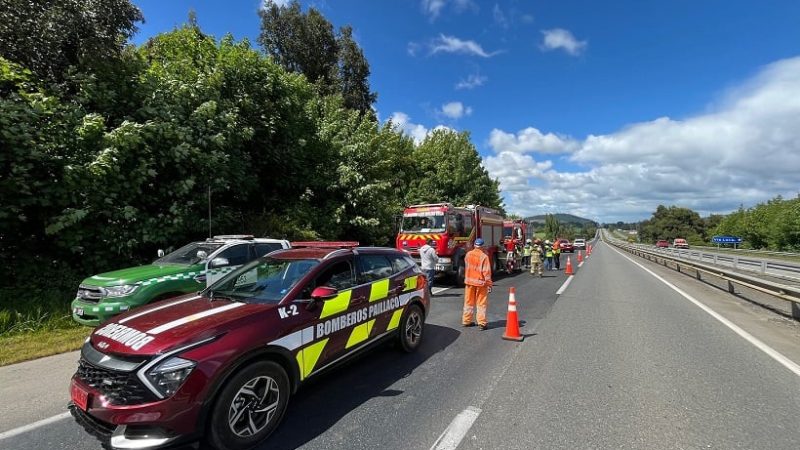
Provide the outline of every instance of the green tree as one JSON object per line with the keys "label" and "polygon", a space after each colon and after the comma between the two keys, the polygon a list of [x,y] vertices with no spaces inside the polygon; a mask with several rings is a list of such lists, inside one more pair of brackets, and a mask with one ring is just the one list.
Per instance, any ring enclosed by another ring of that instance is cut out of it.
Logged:
{"label": "green tree", "polygon": [[110,58],[119,57],[127,40],[136,32],[136,23],[143,20],[140,10],[128,0],[0,0],[0,56],[26,67],[43,80],[59,82],[64,80],[70,67],[82,68]]}
{"label": "green tree", "polygon": [[659,239],[663,239],[672,240],[679,237],[687,239],[691,243],[699,244],[703,242],[703,235],[705,234],[704,223],[698,213],[689,209],[675,206],[666,207],[660,204],[649,220],[642,222],[639,234],[642,241],[647,242],[654,242]]}
{"label": "green tree", "polygon": [[340,29],[339,46],[340,50],[339,61],[339,74],[341,86],[341,92],[344,99],[344,105],[349,108],[360,111],[364,113],[372,111],[372,105],[377,99],[377,94],[370,91],[369,79],[370,71],[368,62],[361,49],[352,37],[352,29],[349,25]]}
{"label": "green tree", "polygon": [[445,201],[460,205],[473,204],[486,206],[502,210],[503,206],[499,191],[499,182],[491,178],[484,167],[478,151],[472,143],[468,132],[457,132],[446,128],[432,131],[413,152],[413,159],[416,169],[416,174],[410,182],[405,198],[407,204]]}
{"label": "green tree", "polygon": [[294,0],[284,7],[268,0],[259,11],[261,19],[261,31],[258,41],[267,53],[273,57],[277,63],[290,71],[304,74],[311,83],[319,83],[326,93],[337,92],[339,84],[338,75],[339,45],[332,25],[316,8],[310,7],[307,13],[303,13],[298,0]]}
{"label": "green tree", "polygon": [[562,226],[559,220],[552,214],[546,214],[544,228],[545,236],[548,240],[549,238],[556,239],[561,235],[562,231]]}

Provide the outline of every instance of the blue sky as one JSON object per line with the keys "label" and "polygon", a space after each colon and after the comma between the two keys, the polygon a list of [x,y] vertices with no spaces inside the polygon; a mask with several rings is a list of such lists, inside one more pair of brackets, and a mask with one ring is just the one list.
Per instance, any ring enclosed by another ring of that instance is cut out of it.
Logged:
{"label": "blue sky", "polygon": [[[322,0],[300,2],[318,9],[336,26],[350,24],[372,67],[371,86],[379,94],[376,108],[382,121],[391,118],[401,129],[418,139],[439,125],[469,131],[491,175],[499,179],[508,211],[524,215],[558,212],[572,213],[602,222],[648,219],[659,204],[689,207],[703,214],[725,213],[779,196],[795,197],[800,188],[800,1],[677,0],[551,1],[406,0]],[[227,32],[255,43],[259,31],[258,0],[201,1],[197,0],[134,0],[147,19],[134,39],[136,43],[186,22],[188,9],[195,9],[201,28],[218,38]]]}

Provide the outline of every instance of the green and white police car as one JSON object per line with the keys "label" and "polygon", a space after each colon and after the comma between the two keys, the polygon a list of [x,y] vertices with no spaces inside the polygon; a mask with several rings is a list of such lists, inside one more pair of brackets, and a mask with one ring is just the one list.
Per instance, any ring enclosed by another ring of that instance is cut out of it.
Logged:
{"label": "green and white police car", "polygon": [[115,315],[152,302],[202,290],[241,265],[279,249],[291,248],[287,240],[257,238],[247,235],[224,235],[188,244],[166,255],[159,249],[159,258],[151,264],[103,273],[86,278],[80,285],[75,299],[71,305],[73,319],[82,324],[95,326]]}

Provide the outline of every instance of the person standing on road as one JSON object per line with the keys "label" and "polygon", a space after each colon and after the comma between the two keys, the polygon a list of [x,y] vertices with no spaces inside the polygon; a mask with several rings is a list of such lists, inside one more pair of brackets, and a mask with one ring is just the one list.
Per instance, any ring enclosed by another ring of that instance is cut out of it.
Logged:
{"label": "person standing on road", "polygon": [[545,246],[544,250],[545,258],[544,266],[547,271],[553,270],[553,248],[549,240],[545,240]]}
{"label": "person standing on road", "polygon": [[438,256],[435,247],[435,240],[429,238],[424,245],[420,249],[421,267],[426,277],[430,296],[433,296],[432,288],[433,286],[435,275],[435,268],[438,261]]}
{"label": "person standing on road", "polygon": [[553,246],[553,259],[555,267],[556,270],[560,270],[560,241],[556,240]]}
{"label": "person standing on road", "polygon": [[532,246],[532,244],[531,239],[527,239],[525,245],[523,249],[523,265],[525,268],[529,268],[531,264]]}
{"label": "person standing on road", "polygon": [[532,275],[537,274],[541,277],[543,276],[542,265],[542,258],[543,254],[542,251],[541,242],[537,239],[531,249],[530,263],[531,261],[530,272]]}
{"label": "person standing on road", "polygon": [[492,279],[491,263],[488,256],[483,249],[484,243],[483,239],[477,238],[474,244],[475,248],[467,253],[465,259],[465,298],[462,319],[462,325],[466,327],[475,326],[473,311],[477,306],[477,323],[481,330],[486,330],[488,326],[487,316],[486,318],[488,303],[488,295],[493,284]]}

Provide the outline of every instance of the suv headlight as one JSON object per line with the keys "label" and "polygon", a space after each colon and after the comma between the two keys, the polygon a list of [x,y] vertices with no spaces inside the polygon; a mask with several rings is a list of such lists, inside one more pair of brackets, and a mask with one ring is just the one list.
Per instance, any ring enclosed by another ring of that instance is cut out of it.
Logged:
{"label": "suv headlight", "polygon": [[128,284],[126,285],[112,286],[104,288],[105,296],[108,297],[119,297],[126,296],[134,292],[140,285],[138,284]]}
{"label": "suv headlight", "polygon": [[159,391],[163,398],[171,397],[182,385],[196,365],[196,362],[175,356],[165,360],[146,372],[145,376],[149,381],[152,387]]}

